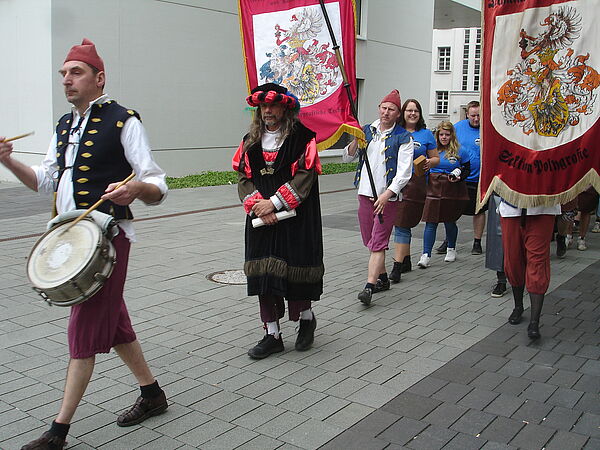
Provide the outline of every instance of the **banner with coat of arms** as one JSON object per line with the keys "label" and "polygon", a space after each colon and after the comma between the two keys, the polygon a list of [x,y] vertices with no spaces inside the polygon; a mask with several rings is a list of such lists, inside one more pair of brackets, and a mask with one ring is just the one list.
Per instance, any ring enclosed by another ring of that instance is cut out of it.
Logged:
{"label": "banner with coat of arms", "polygon": [[561,204],[573,199],[590,185],[600,192],[600,152],[597,147],[600,140],[600,102],[598,96],[600,92],[600,48],[600,22],[597,15],[599,0],[558,1],[554,0],[484,0],[483,5],[484,41],[482,97],[482,161],[479,198],[482,205],[494,190],[510,203],[522,207]]}
{"label": "banner with coat of arms", "polygon": [[[350,104],[345,88],[342,75],[321,8],[318,0],[239,0],[239,15],[248,86],[249,90],[259,85],[270,82],[283,85],[300,100],[301,108],[298,118],[309,128],[316,132],[317,148],[321,150],[330,147],[346,132],[355,136],[364,137],[357,120],[352,116]],[[356,100],[355,54],[356,37],[354,0],[326,0],[325,5],[341,54],[353,97]]]}

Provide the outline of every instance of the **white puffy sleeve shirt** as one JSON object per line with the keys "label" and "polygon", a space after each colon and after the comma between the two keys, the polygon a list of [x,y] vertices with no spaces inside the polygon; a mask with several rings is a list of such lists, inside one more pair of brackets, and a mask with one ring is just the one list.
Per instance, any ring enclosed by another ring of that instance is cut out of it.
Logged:
{"label": "white puffy sleeve shirt", "polygon": [[[142,123],[137,118],[132,116],[125,122],[121,134],[121,142],[127,160],[136,174],[136,180],[152,184],[158,187],[162,195],[161,200],[153,204],[160,204],[167,196],[166,174],[153,159],[147,133]],[[56,155],[57,135],[53,134],[46,156],[40,165],[32,166],[37,178],[38,186],[38,192],[46,194],[54,193],[54,180],[58,173],[58,166]],[[73,194],[72,170],[68,168],[64,172],[57,189],[57,197],[56,201],[57,213],[61,214],[76,209]],[[79,134],[85,129],[92,104],[97,103],[103,103],[109,100],[108,96],[104,95],[92,102],[84,114],[84,119],[78,129],[79,131],[72,134],[65,155],[66,167],[72,166],[79,149]],[[135,242],[135,233],[131,220],[120,220],[119,225],[125,232],[130,242]],[[72,130],[77,128],[80,117],[79,113],[74,108],[73,113]]]}
{"label": "white puffy sleeve shirt", "polygon": [[[379,197],[387,188],[396,194],[390,201],[398,200],[402,199],[401,191],[409,181],[412,174],[414,143],[411,137],[409,142],[400,145],[398,152],[396,174],[388,187],[387,184],[385,154],[385,139],[391,133],[394,128],[381,132],[379,129],[379,119],[371,124],[373,131],[373,138],[367,148],[367,154],[372,172],[376,190]],[[358,194],[373,198],[372,190],[366,168],[366,164],[363,164],[358,189]],[[343,149],[342,162],[351,162],[356,159],[358,155],[358,151],[352,156],[348,154],[349,145]]]}

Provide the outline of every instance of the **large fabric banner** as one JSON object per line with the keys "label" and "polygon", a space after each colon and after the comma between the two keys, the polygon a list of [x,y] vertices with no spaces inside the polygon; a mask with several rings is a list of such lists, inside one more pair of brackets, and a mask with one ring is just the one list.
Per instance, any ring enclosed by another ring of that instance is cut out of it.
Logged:
{"label": "large fabric banner", "polygon": [[[271,82],[283,85],[299,99],[301,104],[299,119],[317,134],[317,146],[319,150],[331,147],[345,131],[355,136],[364,137],[358,123],[353,117],[340,69],[322,10],[318,0],[239,0],[239,15],[248,86],[249,90],[261,84]],[[354,0],[326,0],[325,5],[343,61],[353,98],[356,99],[355,49],[356,39]]]}
{"label": "large fabric banner", "polygon": [[494,190],[507,201],[517,206],[526,207],[564,203],[574,198],[591,184],[600,192],[600,179],[598,175],[600,164],[600,104],[598,97],[600,82],[598,71],[600,67],[600,21],[597,13],[600,1],[596,0],[561,1],[557,0],[487,0],[483,2],[484,40],[484,76],[482,86],[482,161],[479,199],[483,203]]}

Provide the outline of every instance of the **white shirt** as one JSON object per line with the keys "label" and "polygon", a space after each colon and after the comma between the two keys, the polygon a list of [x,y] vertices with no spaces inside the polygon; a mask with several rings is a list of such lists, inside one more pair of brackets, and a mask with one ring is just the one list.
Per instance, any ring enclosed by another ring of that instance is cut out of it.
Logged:
{"label": "white shirt", "polygon": [[[545,206],[527,207],[527,216],[542,215],[561,215],[561,205],[555,205],[553,206]],[[498,211],[501,217],[521,217],[522,208],[515,207],[511,205],[504,201],[501,201],[499,206]]]}
{"label": "white shirt", "polygon": [[[386,178],[385,145],[385,139],[393,130],[395,126],[387,130],[380,130],[380,120],[378,119],[370,125],[373,132],[373,137],[367,148],[367,154],[369,161],[377,194],[379,197],[387,188],[398,196],[389,200],[392,201],[402,199],[401,191],[411,178],[413,162],[413,142],[412,137],[408,143],[401,144],[398,151],[396,174],[388,187]],[[363,164],[360,176],[358,190],[358,194],[373,198],[373,194],[365,164]],[[358,151],[352,156],[348,154],[349,145],[344,148],[342,159],[343,162],[350,162],[357,158],[359,152]]]}
{"label": "white shirt", "polygon": [[[136,117],[132,116],[125,122],[121,134],[121,142],[127,160],[136,174],[136,180],[153,184],[159,188],[163,198],[154,204],[160,204],[166,197],[168,190],[165,179],[166,175],[153,159],[146,131],[142,124]],[[70,168],[65,170],[58,186],[56,205],[58,215],[76,209],[73,193],[72,167],[79,148],[79,141],[89,118],[89,113],[93,104],[100,104],[109,101],[108,95],[103,95],[91,103],[83,115],[83,120],[77,132],[69,133],[69,141],[65,153],[65,165]],[[48,194],[54,193],[54,176],[58,175],[58,165],[56,156],[57,136],[54,132],[46,156],[40,165],[31,166],[36,175],[38,184],[38,192]],[[127,237],[131,242],[135,242],[135,233],[131,220],[120,220],[119,225],[125,232]],[[81,116],[75,107],[72,108],[73,116],[71,130],[76,129]]]}

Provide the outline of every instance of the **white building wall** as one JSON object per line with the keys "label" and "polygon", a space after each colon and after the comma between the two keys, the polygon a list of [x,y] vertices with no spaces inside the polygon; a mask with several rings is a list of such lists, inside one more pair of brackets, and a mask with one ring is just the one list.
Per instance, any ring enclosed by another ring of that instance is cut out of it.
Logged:
{"label": "white building wall", "polygon": [[[463,65],[465,28],[455,28],[442,30],[433,30],[431,93],[429,99],[430,112],[429,116],[428,127],[433,129],[441,120],[447,120],[454,123],[465,118],[464,110],[467,103],[473,100],[479,100],[480,95],[479,90],[474,90],[474,75],[475,45],[477,28],[470,28],[470,37],[467,90],[463,90]],[[438,71],[438,47],[451,47],[451,69],[447,71]],[[448,91],[448,110],[446,114],[436,112],[437,91]]]}
{"label": "white building wall", "polygon": [[[0,5],[0,53],[2,60],[0,74],[0,134],[9,137],[32,131],[37,131],[34,136],[18,141],[19,159],[28,164],[39,162],[40,147],[45,154],[49,140],[47,131],[53,127],[54,120],[51,101],[52,97],[52,78],[53,65],[51,55],[51,23],[50,10],[51,0],[1,0]],[[5,170],[3,175],[0,168],[0,179],[7,179]]]}
{"label": "white building wall", "polygon": [[[33,130],[37,135],[15,143],[16,157],[28,164],[38,163],[47,150],[56,120],[70,109],[65,100],[58,71],[69,48],[86,37],[94,41],[105,62],[107,77],[106,92],[123,105],[138,110],[149,133],[155,157],[170,176],[179,176],[209,170],[229,170],[231,157],[248,127],[251,117],[245,101],[247,90],[240,39],[237,0],[77,0],[0,0],[0,50],[6,63],[0,73],[0,90],[3,106],[0,110],[0,135],[10,136]],[[430,81],[434,0],[362,0],[364,29],[357,44],[357,76],[362,79],[359,100],[360,121],[365,123],[376,119],[378,102],[393,88],[399,89],[403,98],[414,97],[421,100],[426,112]],[[15,180],[12,175],[0,165],[0,180]]]}

